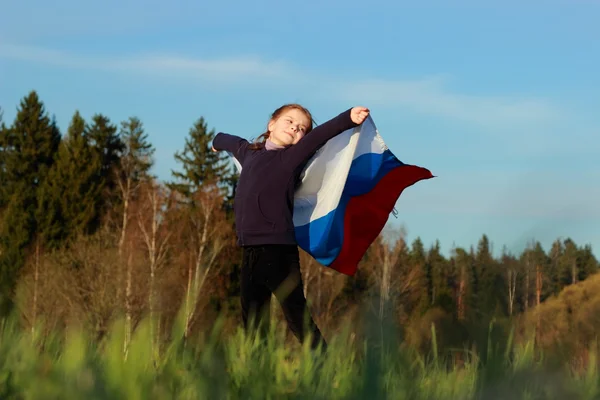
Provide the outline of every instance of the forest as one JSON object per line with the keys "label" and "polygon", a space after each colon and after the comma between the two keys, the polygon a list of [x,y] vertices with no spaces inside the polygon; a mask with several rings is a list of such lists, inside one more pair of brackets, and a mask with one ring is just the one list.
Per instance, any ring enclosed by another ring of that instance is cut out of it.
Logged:
{"label": "forest", "polygon": [[[67,385],[75,393],[92,393],[99,398],[152,398],[175,393],[185,399],[212,390],[227,390],[231,398],[270,395],[291,398],[290,392],[320,390],[322,398],[351,398],[368,389],[413,398],[506,398],[481,396],[492,386],[495,392],[545,393],[536,398],[560,398],[559,393],[590,393],[590,382],[578,380],[591,370],[595,385],[590,398],[600,395],[595,355],[596,332],[600,327],[599,263],[590,244],[558,237],[549,249],[534,240],[518,255],[501,246],[501,255],[493,257],[492,244],[483,231],[477,243],[453,248],[449,256],[442,255],[439,241],[427,248],[418,237],[408,243],[403,228],[383,231],[366,253],[355,276],[345,276],[322,266],[301,251],[302,275],[311,312],[328,341],[339,342],[340,353],[318,368],[300,367],[288,360],[292,353],[264,355],[271,344],[258,345],[241,333],[238,285],[241,251],[236,244],[232,202],[238,176],[225,155],[209,151],[215,131],[203,117],[191,122],[183,148],[173,155],[180,167],[164,182],[152,174],[155,150],[141,120],[135,116],[118,122],[99,112],[86,118],[74,109],[69,125],[63,132],[35,90],[21,99],[13,122],[0,118],[0,315],[3,322],[0,337],[0,398],[38,397],[26,379],[48,379],[45,390],[60,392],[62,378],[39,371],[46,358],[59,366],[56,354],[73,350],[67,337],[79,338],[82,353],[117,351],[110,360],[99,361],[97,356],[80,356],[97,378],[86,387],[79,376]],[[139,386],[127,386],[125,375],[112,377],[98,371],[105,362],[125,373],[128,354],[149,358],[144,368],[159,368],[161,379],[136,378]],[[314,363],[288,331],[277,302],[272,302],[273,337],[286,349],[298,349],[301,362]],[[568,366],[569,378],[560,390],[544,391],[550,371],[531,380],[538,362],[553,371]],[[230,339],[232,344],[212,359],[209,369],[203,357],[216,328],[219,343]],[[530,365],[517,384],[507,378],[507,367],[515,380],[515,359],[525,354]],[[417,360],[421,368],[415,384],[398,370]],[[508,354],[500,372],[491,372],[493,365],[482,361],[497,353]],[[362,374],[374,352],[380,355],[379,375]],[[229,381],[223,383],[204,369],[219,370],[225,362]],[[322,375],[313,371],[326,368],[338,389],[325,388]],[[166,367],[172,364],[188,374],[185,381]],[[81,364],[54,368],[71,368],[69,374],[81,374]],[[173,345],[190,360],[168,354]],[[278,363],[287,365],[295,372],[276,372]],[[267,377],[277,373],[285,374],[272,384]],[[371,343],[373,351],[365,351],[360,343]],[[403,355],[387,360],[390,351]],[[303,382],[304,375],[320,381]],[[141,356],[143,346],[151,356]],[[75,329],[81,336],[68,336]]]}

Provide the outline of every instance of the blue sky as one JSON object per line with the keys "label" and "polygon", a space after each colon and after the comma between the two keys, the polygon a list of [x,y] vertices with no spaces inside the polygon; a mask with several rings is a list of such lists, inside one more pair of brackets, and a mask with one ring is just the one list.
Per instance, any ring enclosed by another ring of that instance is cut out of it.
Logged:
{"label": "blue sky", "polygon": [[540,240],[546,249],[558,237],[572,237],[578,244],[591,243],[597,255],[600,247],[600,52],[600,2],[571,0],[480,2],[471,1],[385,2],[381,1],[227,2],[132,0],[96,2],[22,0],[4,4],[0,16],[0,102],[6,122],[11,123],[20,99],[34,88],[65,131],[76,108],[87,119],[99,111],[117,122],[133,115],[141,118],[157,151],[155,173],[165,180],[176,165],[172,153],[183,148],[185,136],[195,120],[204,115],[210,127],[249,138],[261,134],[271,111],[284,102],[300,102],[310,108],[319,123],[356,104],[367,105],[386,143],[402,161],[427,167],[438,177],[407,189],[398,202],[399,219],[390,218],[390,226],[405,225],[409,242],[419,235],[427,246],[439,239],[445,253],[453,246],[474,246],[484,232],[491,238],[496,254],[504,246],[520,252],[530,239]]}

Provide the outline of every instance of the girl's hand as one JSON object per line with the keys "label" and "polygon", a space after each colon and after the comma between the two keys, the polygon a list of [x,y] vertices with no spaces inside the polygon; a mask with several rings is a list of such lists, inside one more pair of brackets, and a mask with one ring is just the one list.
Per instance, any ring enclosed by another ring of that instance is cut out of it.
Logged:
{"label": "girl's hand", "polygon": [[351,117],[352,121],[356,124],[362,124],[367,117],[368,117],[370,112],[368,108],[360,106],[358,106],[351,109]]}
{"label": "girl's hand", "polygon": [[214,152],[218,152],[215,148],[211,146],[212,147],[212,151]]}

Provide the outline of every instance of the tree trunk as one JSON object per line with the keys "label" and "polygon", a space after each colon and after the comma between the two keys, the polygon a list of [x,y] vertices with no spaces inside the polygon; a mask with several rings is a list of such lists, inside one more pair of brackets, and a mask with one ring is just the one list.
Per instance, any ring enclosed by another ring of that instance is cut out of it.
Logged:
{"label": "tree trunk", "polygon": [[124,349],[124,353],[126,359],[127,357],[129,345],[131,339],[132,331],[132,313],[131,306],[132,284],[132,252],[130,251],[128,256],[126,272],[126,284],[125,303],[126,309],[125,328]]}
{"label": "tree trunk", "polygon": [[188,332],[189,316],[191,313],[192,294],[193,270],[194,272],[193,265],[191,258],[188,262],[188,279],[186,291],[185,312],[185,322],[184,337],[187,338]]}
{"label": "tree trunk", "polygon": [[188,299],[188,305],[186,308],[190,311],[186,314],[185,337],[188,337],[192,319],[196,309],[199,291],[202,286],[207,273],[210,269],[209,265],[202,275],[202,264],[206,243],[209,218],[205,217],[202,232],[200,236],[200,241],[198,244],[195,263],[193,282],[191,290],[191,295]]}
{"label": "tree trunk", "polygon": [[457,304],[458,310],[458,320],[465,320],[465,304],[466,282],[466,269],[465,265],[461,265],[460,279],[459,283],[458,298]]}
{"label": "tree trunk", "polygon": [[[540,267],[538,263],[536,266],[536,302],[537,306],[539,306],[541,302],[542,280],[542,272]],[[541,313],[539,309],[537,309],[536,328],[536,332],[540,333],[540,323],[541,323],[540,319]]]}
{"label": "tree trunk", "polygon": [[196,317],[200,294],[216,260],[225,244],[224,238],[228,233],[228,227],[222,224],[218,216],[222,199],[218,188],[208,185],[199,189],[192,197],[193,203],[189,210],[188,219],[193,229],[192,251],[193,255],[193,272],[187,277],[189,279],[185,302],[184,339],[189,336],[193,321]]}
{"label": "tree trunk", "polygon": [[142,233],[146,248],[150,272],[149,277],[149,284],[148,303],[150,318],[150,328],[153,345],[158,341],[157,331],[155,327],[156,311],[156,295],[155,282],[157,270],[162,264],[168,250],[168,244],[171,234],[170,232],[163,237],[159,237],[159,231],[161,227],[161,213],[162,199],[160,190],[160,186],[156,186],[153,184],[148,185],[148,202],[150,206],[150,229],[147,229],[145,223],[147,219],[143,210],[139,217],[139,226]]}
{"label": "tree trunk", "polygon": [[537,264],[536,267],[536,304],[538,307],[541,303],[542,280],[542,272],[539,264]]}
{"label": "tree trunk", "polygon": [[508,300],[509,312],[509,316],[513,315],[514,304],[516,292],[517,271],[511,268],[507,269],[508,281]]}
{"label": "tree trunk", "polygon": [[383,256],[382,254],[383,267],[381,283],[380,290],[381,293],[380,298],[380,308],[379,310],[380,318],[383,318],[384,310],[384,304],[388,301],[389,297],[390,278],[391,270],[390,250],[388,249],[387,245],[383,245]]}
{"label": "tree trunk", "polygon": [[[123,207],[122,224],[118,247],[118,252],[120,259],[123,254],[123,249],[125,241],[129,218],[128,214],[129,208],[129,201],[131,190],[131,178],[127,178],[126,182],[123,184],[119,179],[119,186],[120,186],[123,198]],[[122,272],[122,268],[118,268],[117,273],[117,299],[121,299]]]}
{"label": "tree trunk", "polygon": [[39,274],[40,252],[40,247],[39,238],[37,238],[36,243],[35,259],[34,272],[34,282],[32,312],[32,325],[31,327],[32,341],[35,335],[35,331],[37,320],[37,308],[38,288]]}
{"label": "tree trunk", "polygon": [[[196,312],[197,304],[200,292],[212,267],[217,255],[222,247],[222,245],[218,239],[214,238],[215,242],[211,257],[207,261],[203,258],[208,244],[209,234],[209,228],[212,221],[211,216],[214,208],[209,205],[215,202],[211,199],[205,199],[202,203],[203,219],[202,228],[198,235],[199,239],[198,248],[196,256],[193,281],[191,290],[188,293],[186,309],[189,311],[186,314],[185,333],[185,337],[188,337],[192,321]],[[204,262],[204,268],[201,267]]]}
{"label": "tree trunk", "polygon": [[525,273],[526,273],[525,286],[525,290],[524,297],[525,295],[524,304],[525,311],[528,311],[529,307],[529,303],[530,283],[530,270],[529,259],[529,255],[527,255],[526,263],[525,267],[526,269]]}

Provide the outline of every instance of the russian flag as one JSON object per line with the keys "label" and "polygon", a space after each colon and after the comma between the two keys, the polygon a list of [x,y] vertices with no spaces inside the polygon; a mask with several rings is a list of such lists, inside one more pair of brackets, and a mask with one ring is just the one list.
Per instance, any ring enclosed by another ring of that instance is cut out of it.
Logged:
{"label": "russian flag", "polygon": [[367,250],[383,229],[397,201],[404,189],[424,179],[434,178],[428,169],[403,163],[387,148],[370,115],[359,127],[346,131],[330,140],[309,160],[301,178],[301,183],[296,192],[294,207],[294,224],[298,245],[323,265],[350,276],[355,274],[358,264]]}

